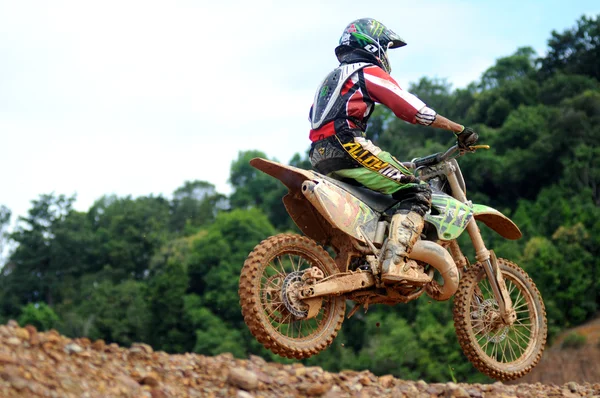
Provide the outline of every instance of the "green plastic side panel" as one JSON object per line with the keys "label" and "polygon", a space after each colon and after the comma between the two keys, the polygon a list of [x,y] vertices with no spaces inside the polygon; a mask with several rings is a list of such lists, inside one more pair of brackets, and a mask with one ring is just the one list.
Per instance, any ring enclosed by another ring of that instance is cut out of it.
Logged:
{"label": "green plastic side panel", "polygon": [[[436,228],[438,235],[441,240],[453,240],[459,237],[466,227],[466,226],[473,216],[473,211],[470,207],[448,195],[440,193],[433,193],[432,198],[432,211],[425,216],[425,220],[431,223]],[[438,214],[430,214],[432,213],[440,213]]]}

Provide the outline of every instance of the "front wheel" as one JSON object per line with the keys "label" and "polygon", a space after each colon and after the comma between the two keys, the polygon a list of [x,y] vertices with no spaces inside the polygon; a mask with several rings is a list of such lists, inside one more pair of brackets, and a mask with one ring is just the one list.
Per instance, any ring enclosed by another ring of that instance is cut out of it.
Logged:
{"label": "front wheel", "polygon": [[308,318],[306,314],[306,305],[293,293],[302,283],[304,270],[316,267],[327,277],[338,272],[334,262],[326,251],[310,238],[292,234],[280,234],[269,238],[259,243],[249,255],[245,262],[241,272],[239,287],[239,294],[243,317],[245,322],[256,339],[268,349],[280,356],[299,359],[309,357],[318,353],[331,344],[343,322],[345,311],[345,300],[343,296],[323,296],[320,309],[316,316]]}
{"label": "front wheel", "polygon": [[454,299],[454,323],[459,342],[465,354],[478,370],[495,379],[504,381],[517,379],[530,372],[538,363],[544,350],[547,334],[547,323],[545,309],[541,295],[532,280],[522,268],[507,260],[498,258],[497,263],[502,273],[518,319],[510,326],[503,323],[499,315],[499,307],[482,264],[476,264],[465,272]]}

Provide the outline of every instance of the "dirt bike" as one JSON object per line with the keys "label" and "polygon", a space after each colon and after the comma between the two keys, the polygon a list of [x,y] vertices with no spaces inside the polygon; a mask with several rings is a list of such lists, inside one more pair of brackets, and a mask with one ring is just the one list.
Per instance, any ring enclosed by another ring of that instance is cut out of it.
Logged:
{"label": "dirt bike", "polygon": [[[282,200],[290,216],[305,236],[285,233],[273,236],[259,243],[247,257],[241,272],[239,287],[240,302],[245,322],[256,339],[272,352],[284,357],[302,359],[316,354],[331,345],[344,319],[347,299],[356,302],[348,317],[362,306],[378,303],[392,305],[418,299],[423,293],[440,302],[454,296],[453,317],[458,340],[465,354],[478,370],[497,380],[514,380],[530,372],[540,360],[546,342],[547,324],[544,303],[534,283],[524,270],[511,261],[495,257],[494,251],[486,249],[476,220],[481,222],[507,239],[519,239],[522,235],[518,227],[499,211],[467,200],[465,182],[456,158],[489,146],[478,145],[462,151],[456,145],[445,151],[404,163],[420,179],[429,183],[433,190],[431,211],[425,217],[425,229],[408,256],[410,264],[428,275],[430,282],[417,284],[404,281],[392,286],[382,284],[380,274],[391,219],[398,202],[390,196],[345,183],[317,173],[258,158],[250,160],[252,166],[281,181],[289,190]],[[475,250],[476,264],[470,264],[456,240],[464,231],[468,233]],[[334,259],[324,248],[332,248]]]}

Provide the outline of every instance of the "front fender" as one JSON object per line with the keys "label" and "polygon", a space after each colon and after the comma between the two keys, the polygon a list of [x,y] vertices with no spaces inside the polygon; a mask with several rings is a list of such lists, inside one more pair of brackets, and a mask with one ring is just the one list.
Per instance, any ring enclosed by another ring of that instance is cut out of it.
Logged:
{"label": "front fender", "polygon": [[475,219],[482,222],[487,226],[505,238],[511,240],[516,240],[521,238],[522,234],[519,228],[514,222],[497,210],[488,206],[477,204],[473,204],[472,208],[474,212]]}

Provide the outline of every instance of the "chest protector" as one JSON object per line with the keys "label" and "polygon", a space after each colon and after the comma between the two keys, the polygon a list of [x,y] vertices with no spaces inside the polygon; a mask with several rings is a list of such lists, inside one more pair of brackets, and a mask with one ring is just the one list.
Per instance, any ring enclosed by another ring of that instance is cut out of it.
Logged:
{"label": "chest protector", "polygon": [[345,83],[353,74],[366,67],[374,64],[359,61],[358,63],[344,64],[333,70],[323,81],[316,92],[310,116],[311,128],[315,130],[328,123],[338,118],[350,119],[361,128],[365,124],[365,121],[359,121],[347,116],[345,110],[346,104],[349,98],[360,88],[358,84],[342,97],[341,90]]}

